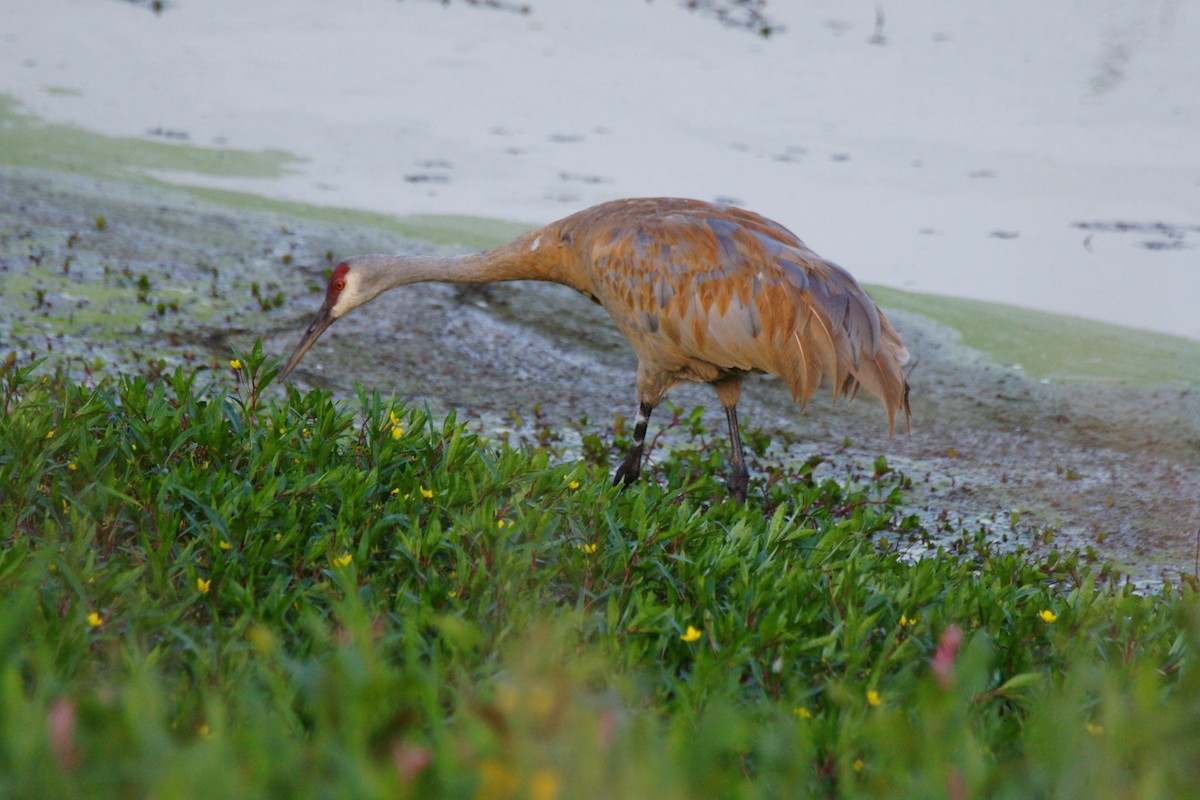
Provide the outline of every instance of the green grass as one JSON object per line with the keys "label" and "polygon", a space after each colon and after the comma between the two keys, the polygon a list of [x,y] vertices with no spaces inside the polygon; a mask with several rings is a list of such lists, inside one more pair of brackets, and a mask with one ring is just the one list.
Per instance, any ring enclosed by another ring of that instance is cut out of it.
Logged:
{"label": "green grass", "polygon": [[644,483],[622,492],[608,486],[608,463],[627,441],[623,426],[607,439],[585,430],[583,461],[560,463],[545,444],[518,448],[487,442],[450,419],[439,425],[417,410],[364,393],[352,404],[318,391],[266,400],[275,369],[257,349],[226,372],[108,379],[88,387],[9,359],[0,379],[0,797],[342,798],[346,797],[581,798],[601,797],[1174,798],[1189,796],[1200,779],[1200,681],[1195,668],[1200,622],[1191,585],[1139,597],[1088,553],[1001,549],[976,534],[961,531],[932,556],[912,563],[903,549],[930,541],[916,520],[897,511],[908,481],[879,460],[873,474],[821,480],[815,459],[784,458],[755,430],[752,499],[745,508],[723,501],[723,456],[695,415],[676,411],[674,421],[698,446],[658,457]]}

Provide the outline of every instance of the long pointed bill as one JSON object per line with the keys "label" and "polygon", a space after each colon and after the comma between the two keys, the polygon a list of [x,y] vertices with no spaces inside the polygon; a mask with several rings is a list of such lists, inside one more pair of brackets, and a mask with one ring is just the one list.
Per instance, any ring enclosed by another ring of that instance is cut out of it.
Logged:
{"label": "long pointed bill", "polygon": [[331,310],[329,304],[324,304],[305,333],[298,346],[280,374],[279,381],[284,380],[305,354],[326,329],[332,324],[335,318],[330,314]]}

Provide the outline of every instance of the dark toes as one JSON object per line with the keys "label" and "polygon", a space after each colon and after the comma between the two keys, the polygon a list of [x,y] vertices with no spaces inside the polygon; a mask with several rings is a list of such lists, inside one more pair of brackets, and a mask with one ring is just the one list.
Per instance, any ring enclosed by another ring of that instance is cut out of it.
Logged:
{"label": "dark toes", "polygon": [[731,498],[740,504],[745,503],[747,497],[748,477],[748,473],[735,473],[728,478],[727,487]]}
{"label": "dark toes", "polygon": [[627,486],[633,483],[639,477],[640,471],[637,466],[631,466],[627,463],[622,463],[616,471],[613,480],[613,486],[623,484]]}

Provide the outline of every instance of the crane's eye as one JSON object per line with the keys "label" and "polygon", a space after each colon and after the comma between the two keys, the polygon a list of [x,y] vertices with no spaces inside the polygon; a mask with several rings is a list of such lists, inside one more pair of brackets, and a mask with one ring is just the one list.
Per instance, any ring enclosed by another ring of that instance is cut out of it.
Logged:
{"label": "crane's eye", "polygon": [[339,279],[334,282],[333,287],[336,292],[341,292],[345,287],[345,283],[344,279]]}

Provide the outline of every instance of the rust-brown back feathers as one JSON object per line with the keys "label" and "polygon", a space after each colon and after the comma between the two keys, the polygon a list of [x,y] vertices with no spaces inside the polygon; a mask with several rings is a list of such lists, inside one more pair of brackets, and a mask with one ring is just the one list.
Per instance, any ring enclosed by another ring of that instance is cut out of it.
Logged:
{"label": "rust-brown back feathers", "polygon": [[834,396],[855,395],[861,386],[882,400],[892,430],[898,411],[909,417],[908,388],[901,369],[909,356],[897,333],[864,290],[845,270],[819,257],[788,229],[750,211],[691,200],[661,198],[612,201],[583,211],[543,229],[563,272],[557,278],[592,296],[607,309],[638,354],[641,372],[662,392],[683,381],[712,381],[759,369],[787,380],[796,401],[806,404],[827,374],[832,380]]}

